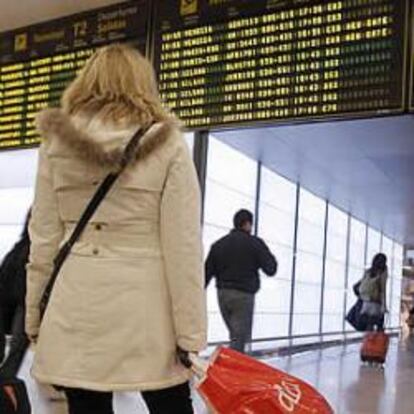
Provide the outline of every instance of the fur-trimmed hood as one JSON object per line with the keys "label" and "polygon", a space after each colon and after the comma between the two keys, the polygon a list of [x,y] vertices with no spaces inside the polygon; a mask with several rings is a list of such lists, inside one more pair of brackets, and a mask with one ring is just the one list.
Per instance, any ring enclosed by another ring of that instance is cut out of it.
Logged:
{"label": "fur-trimmed hood", "polygon": [[44,140],[60,139],[68,146],[81,158],[88,162],[113,170],[118,170],[126,162],[144,159],[165,143],[179,127],[178,123],[173,120],[154,124],[145,134],[140,141],[139,145],[126,154],[124,150],[127,144],[139,127],[128,127],[124,129],[103,123],[100,119],[87,120],[79,117],[70,117],[60,109],[54,108],[41,111],[36,117],[36,128]]}

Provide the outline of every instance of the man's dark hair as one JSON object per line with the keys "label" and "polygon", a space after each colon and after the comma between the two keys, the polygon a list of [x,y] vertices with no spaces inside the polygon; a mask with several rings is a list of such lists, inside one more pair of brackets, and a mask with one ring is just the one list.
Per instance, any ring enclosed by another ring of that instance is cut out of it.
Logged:
{"label": "man's dark hair", "polygon": [[242,229],[245,224],[248,223],[252,224],[253,222],[253,214],[249,211],[245,209],[242,209],[237,212],[234,216],[233,221],[235,229],[239,229],[238,230]]}

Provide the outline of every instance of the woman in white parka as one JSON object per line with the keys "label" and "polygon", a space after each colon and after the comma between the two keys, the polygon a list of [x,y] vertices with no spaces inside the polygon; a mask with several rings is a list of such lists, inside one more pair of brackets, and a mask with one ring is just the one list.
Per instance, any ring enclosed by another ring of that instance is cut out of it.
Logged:
{"label": "woman in white parka", "polygon": [[[141,391],[151,414],[181,414],[192,413],[189,385],[190,372],[176,356],[202,350],[206,342],[206,317],[200,232],[200,194],[194,166],[177,122],[162,106],[159,98],[153,69],[148,61],[134,49],[123,45],[111,45],[101,49],[94,54],[63,95],[61,109],[50,109],[38,114],[37,125],[43,140],[40,150],[35,199],[30,227],[31,248],[28,272],[26,330],[36,347],[33,375],[39,382],[59,386],[66,390],[71,414],[112,414],[112,392],[123,390]],[[39,301],[52,269],[53,259],[60,245],[66,240],[98,185],[111,170],[116,170],[122,161],[123,148],[139,128],[153,125],[142,139],[133,160],[101,204],[61,270],[46,313],[40,326]]]}

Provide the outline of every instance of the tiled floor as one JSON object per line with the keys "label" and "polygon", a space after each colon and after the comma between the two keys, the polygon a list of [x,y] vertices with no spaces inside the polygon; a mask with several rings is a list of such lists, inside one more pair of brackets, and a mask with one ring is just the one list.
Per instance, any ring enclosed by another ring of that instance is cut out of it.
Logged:
{"label": "tiled floor", "polygon": [[[362,366],[359,361],[359,344],[308,352],[290,357],[277,358],[266,361],[274,366],[292,373],[313,384],[329,399],[337,414],[414,414],[414,342],[405,341],[400,343],[394,340],[391,345],[385,370],[380,370],[373,368]],[[34,389],[35,385],[31,382],[30,389],[35,407],[34,414],[65,414],[66,410],[63,402],[53,403],[47,401],[46,397]],[[147,412],[136,394],[121,394],[116,396],[116,414],[143,414]],[[197,397],[197,414],[203,414],[208,413]],[[29,361],[26,362],[23,372],[23,376],[27,376]]]}

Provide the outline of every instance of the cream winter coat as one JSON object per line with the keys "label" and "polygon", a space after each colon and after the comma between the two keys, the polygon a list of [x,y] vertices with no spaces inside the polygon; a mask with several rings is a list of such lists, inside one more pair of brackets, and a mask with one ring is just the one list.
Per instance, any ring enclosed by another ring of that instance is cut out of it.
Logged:
{"label": "cream winter coat", "polygon": [[58,248],[69,235],[97,186],[111,169],[116,169],[121,161],[122,150],[137,128],[120,129],[99,119],[70,118],[61,111],[55,109],[43,112],[38,118],[38,127],[45,140],[41,147],[35,197],[30,229],[32,243],[28,271],[26,330],[29,335],[38,336],[33,373],[34,377],[43,383],[101,391],[161,389],[186,382],[190,373],[176,361],[176,345],[188,351],[201,351],[206,345],[206,317],[200,233],[200,194],[195,171],[185,142],[177,127],[168,123],[154,125],[142,140],[131,165],[122,175],[91,220],[86,230],[62,268],[39,332],[39,301],[52,269],[52,262]]}

